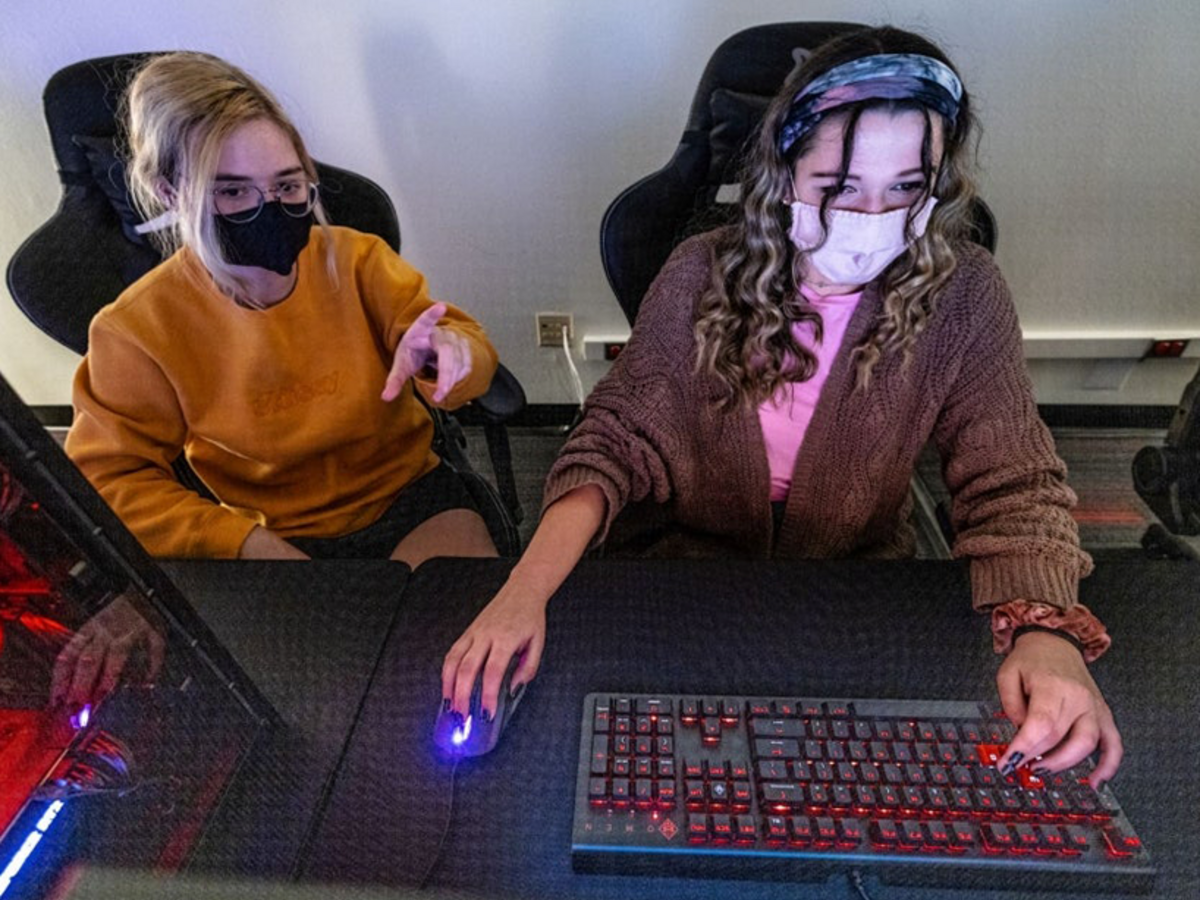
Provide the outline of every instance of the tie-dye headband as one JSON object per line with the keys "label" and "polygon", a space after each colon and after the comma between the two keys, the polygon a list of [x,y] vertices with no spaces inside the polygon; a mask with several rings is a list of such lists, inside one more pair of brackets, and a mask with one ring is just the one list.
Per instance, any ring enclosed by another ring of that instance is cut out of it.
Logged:
{"label": "tie-dye headband", "polygon": [[928,56],[909,54],[878,54],[857,59],[832,68],[806,86],[794,99],[781,128],[778,142],[780,153],[785,154],[802,137],[818,125],[828,112],[849,103],[870,99],[914,99],[937,112],[952,124],[956,121],[963,90],[960,80],[948,66]]}

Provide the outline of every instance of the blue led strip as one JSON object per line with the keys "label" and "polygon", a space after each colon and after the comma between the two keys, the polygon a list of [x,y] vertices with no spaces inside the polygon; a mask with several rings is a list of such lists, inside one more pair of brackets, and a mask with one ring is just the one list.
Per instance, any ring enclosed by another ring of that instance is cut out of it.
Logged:
{"label": "blue led strip", "polygon": [[57,799],[46,810],[12,859],[0,874],[0,898],[5,894],[63,807],[65,802]]}

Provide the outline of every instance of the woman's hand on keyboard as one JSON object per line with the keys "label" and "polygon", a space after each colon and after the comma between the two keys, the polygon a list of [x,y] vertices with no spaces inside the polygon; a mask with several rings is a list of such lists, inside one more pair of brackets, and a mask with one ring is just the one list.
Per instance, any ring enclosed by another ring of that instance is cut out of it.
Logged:
{"label": "woman's hand on keyboard", "polygon": [[462,713],[467,713],[476,678],[482,674],[481,704],[490,714],[496,712],[499,689],[509,663],[515,654],[521,658],[511,680],[510,690],[531,681],[537,672],[545,640],[545,608],[549,598],[526,588],[511,579],[480,613],[446,655],[442,675],[442,696],[452,701],[452,708]]}
{"label": "woman's hand on keyboard", "polygon": [[1028,766],[1037,775],[1041,769],[1056,772],[1075,766],[1098,748],[1100,757],[1088,781],[1097,789],[1115,775],[1123,755],[1122,741],[1111,712],[1078,650],[1065,640],[1050,634],[1033,632],[1021,636],[1000,668],[997,678],[999,693],[1005,712],[1019,729],[996,766],[1002,771],[1022,765]]}

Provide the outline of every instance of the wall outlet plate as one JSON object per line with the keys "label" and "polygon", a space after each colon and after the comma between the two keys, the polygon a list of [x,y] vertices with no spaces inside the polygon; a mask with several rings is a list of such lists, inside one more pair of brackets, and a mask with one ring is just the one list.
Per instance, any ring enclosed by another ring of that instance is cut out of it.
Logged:
{"label": "wall outlet plate", "polygon": [[549,312],[536,314],[535,318],[536,326],[536,339],[538,347],[548,347],[555,348],[564,346],[563,331],[565,330],[568,343],[573,335],[573,318],[571,314],[563,313]]}

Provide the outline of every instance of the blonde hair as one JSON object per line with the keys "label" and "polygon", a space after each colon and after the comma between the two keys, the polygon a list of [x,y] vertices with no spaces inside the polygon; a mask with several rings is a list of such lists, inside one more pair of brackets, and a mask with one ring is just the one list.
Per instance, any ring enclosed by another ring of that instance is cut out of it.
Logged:
{"label": "blonde hair", "polygon": [[[123,99],[122,119],[130,157],[129,176],[131,197],[147,221],[171,209],[178,216],[173,226],[151,233],[165,257],[185,245],[193,251],[221,290],[244,304],[248,302],[248,287],[223,256],[209,198],[224,143],[235,130],[252,121],[265,120],[279,127],[290,139],[307,177],[316,184],[317,171],[300,135],[274,96],[262,85],[238,67],[207,53],[186,51],[154,56],[136,73]],[[318,199],[313,215],[323,228],[329,222]],[[326,261],[332,279],[337,277],[331,252]]]}
{"label": "blonde hair", "polygon": [[[794,163],[814,145],[815,129],[782,155],[778,148],[778,135],[793,98],[811,81],[835,66],[865,56],[882,53],[914,53],[934,57],[950,65],[944,54],[924,38],[889,27],[854,32],[820,47],[786,82],[766,111],[743,168],[743,196],[736,219],[719,233],[711,284],[700,301],[695,331],[697,349],[696,370],[712,376],[723,389],[723,407],[756,406],[771,397],[786,383],[809,380],[816,372],[816,356],[793,336],[792,324],[811,321],[817,341],[821,339],[821,317],[798,292],[808,253],[797,250],[788,235]],[[974,124],[967,95],[964,91],[954,125],[943,120],[943,152],[935,183],[930,180],[909,211],[909,224],[931,193],[939,198],[924,234],[885,271],[879,284],[884,309],[869,333],[852,351],[858,389],[868,389],[873,368],[885,354],[899,352],[905,365],[957,263],[951,244],[967,235],[975,189],[968,171],[966,147]],[[844,179],[858,119],[866,108],[915,109],[927,118],[922,154],[925,167],[929,171],[934,112],[912,101],[866,100],[827,116],[825,121],[844,120],[842,175]],[[820,207],[824,223],[829,200]]]}

